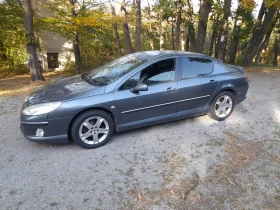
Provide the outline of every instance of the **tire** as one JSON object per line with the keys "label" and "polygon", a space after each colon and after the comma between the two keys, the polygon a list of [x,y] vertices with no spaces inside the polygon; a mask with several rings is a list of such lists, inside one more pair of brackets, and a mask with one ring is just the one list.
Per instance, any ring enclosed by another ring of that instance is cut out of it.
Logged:
{"label": "tire", "polygon": [[236,101],[236,100],[235,96],[231,93],[227,91],[225,91],[220,93],[215,97],[210,106],[210,110],[209,113],[210,117],[218,121],[221,121],[227,119],[231,114],[234,109]]}
{"label": "tire", "polygon": [[85,112],[78,116],[73,123],[71,129],[71,134],[73,139],[75,143],[82,147],[87,149],[91,149],[96,148],[102,146],[107,143],[110,139],[114,131],[114,124],[113,120],[109,114],[103,111],[99,110],[91,110],[86,112]]}

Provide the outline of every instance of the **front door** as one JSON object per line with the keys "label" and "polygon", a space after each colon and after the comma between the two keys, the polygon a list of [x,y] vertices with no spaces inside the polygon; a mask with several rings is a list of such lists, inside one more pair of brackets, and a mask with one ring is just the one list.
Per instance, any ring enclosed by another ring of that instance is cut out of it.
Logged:
{"label": "front door", "polygon": [[[171,117],[176,115],[176,111],[177,89],[176,59],[174,58],[172,59],[165,59],[154,63],[139,72],[123,83],[119,89],[115,91],[115,97],[119,111],[121,116],[122,124],[134,124],[143,123],[151,121],[156,121],[162,119]],[[140,83],[145,83],[148,87],[148,91],[131,92],[130,89]]]}

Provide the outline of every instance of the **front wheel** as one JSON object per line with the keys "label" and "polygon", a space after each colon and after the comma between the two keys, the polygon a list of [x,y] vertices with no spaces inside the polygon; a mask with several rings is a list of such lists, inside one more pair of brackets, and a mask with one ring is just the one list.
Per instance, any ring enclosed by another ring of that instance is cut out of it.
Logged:
{"label": "front wheel", "polygon": [[213,119],[220,121],[224,120],[230,116],[234,108],[235,104],[235,98],[233,94],[229,92],[225,91],[220,93],[216,96],[211,104],[210,109],[210,114]]}
{"label": "front wheel", "polygon": [[96,148],[102,146],[108,142],[114,131],[114,123],[112,119],[109,114],[103,111],[99,110],[92,110],[84,113],[83,113],[76,118],[72,126],[71,131],[72,136],[74,141],[80,146],[84,148],[91,149]]}

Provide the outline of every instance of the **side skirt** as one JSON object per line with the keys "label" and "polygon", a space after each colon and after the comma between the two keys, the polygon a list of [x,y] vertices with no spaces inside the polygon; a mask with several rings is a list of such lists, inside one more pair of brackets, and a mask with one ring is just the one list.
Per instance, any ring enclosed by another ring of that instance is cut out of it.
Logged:
{"label": "side skirt", "polygon": [[162,116],[153,118],[151,118],[139,121],[123,124],[118,125],[117,130],[117,132],[121,132],[125,131],[142,127],[164,123],[174,121],[179,120],[196,117],[204,115],[208,113],[209,109],[208,105],[207,107],[198,108],[186,111],[184,111],[172,114]]}

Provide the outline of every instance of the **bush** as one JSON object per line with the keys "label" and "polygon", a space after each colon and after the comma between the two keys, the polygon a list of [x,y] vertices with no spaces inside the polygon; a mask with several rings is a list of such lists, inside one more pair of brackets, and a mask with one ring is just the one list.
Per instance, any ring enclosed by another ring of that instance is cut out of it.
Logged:
{"label": "bush", "polygon": [[17,64],[13,66],[12,66],[7,63],[2,63],[0,66],[0,75],[16,75],[29,73],[29,69],[26,65],[22,64]]}

